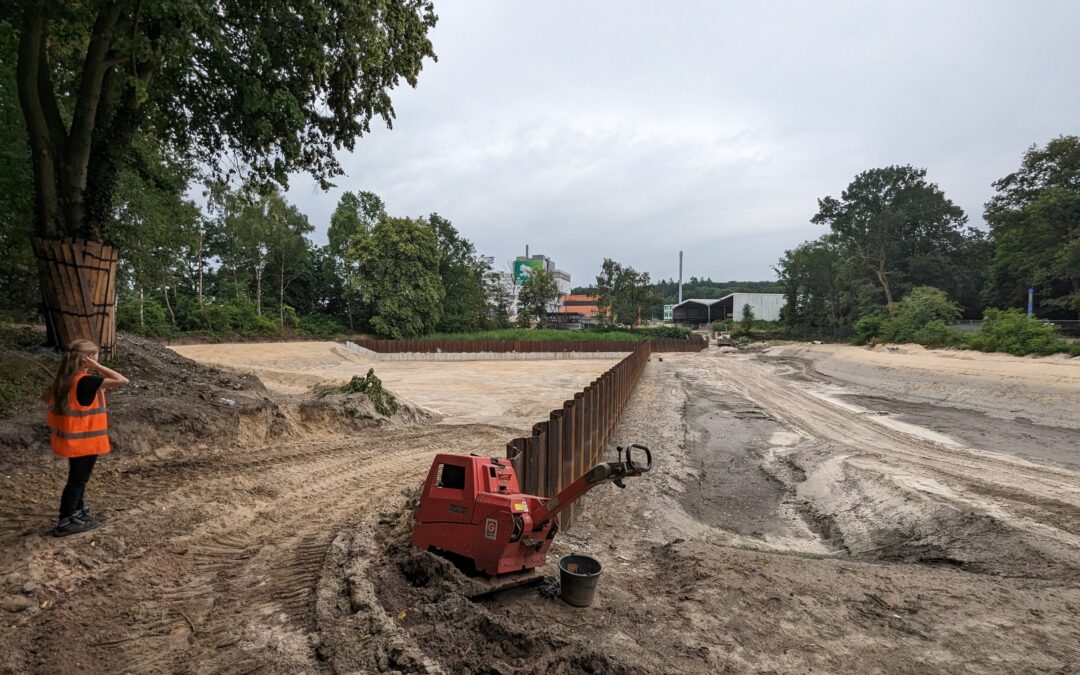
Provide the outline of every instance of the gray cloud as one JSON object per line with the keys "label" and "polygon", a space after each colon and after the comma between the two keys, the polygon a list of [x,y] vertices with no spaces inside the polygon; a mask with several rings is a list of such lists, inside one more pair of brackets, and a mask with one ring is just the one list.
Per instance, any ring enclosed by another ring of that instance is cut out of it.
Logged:
{"label": "gray cloud", "polygon": [[675,276],[677,250],[686,250],[686,274],[721,279],[766,279],[782,251],[823,232],[810,222],[818,197],[838,193],[861,170],[900,162],[922,166],[977,225],[992,182],[1015,169],[1025,148],[1064,133],[1080,133],[1080,97],[1075,78],[1080,69],[1080,2],[818,2],[710,3],[456,1],[438,2],[439,24],[432,36],[440,61],[426,65],[417,89],[396,91],[394,130],[376,129],[340,160],[348,173],[330,193],[319,192],[307,178],[295,176],[288,196],[313,220],[320,241],[342,190],[371,190],[383,197],[394,215],[442,214],[501,265],[530,245],[533,252],[547,253],[581,285],[595,277],[603,257],[611,257],[662,278]]}

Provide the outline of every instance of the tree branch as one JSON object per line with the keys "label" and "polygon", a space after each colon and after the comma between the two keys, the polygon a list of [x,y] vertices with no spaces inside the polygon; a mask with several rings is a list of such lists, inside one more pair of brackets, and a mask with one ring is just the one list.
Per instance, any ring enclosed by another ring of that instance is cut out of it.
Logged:
{"label": "tree branch", "polygon": [[42,106],[43,116],[48,129],[51,144],[56,155],[62,157],[67,135],[65,125],[61,116],[59,106],[56,99],[48,57],[47,48],[47,36],[44,31],[40,44],[40,51],[38,73],[38,96]]}
{"label": "tree branch", "polygon": [[23,25],[21,29],[16,76],[20,102],[31,148],[35,190],[37,198],[35,202],[36,234],[43,237],[57,236],[57,219],[59,204],[56,182],[56,167],[55,154],[56,148],[52,147],[47,119],[39,92],[40,80],[39,71],[43,65],[41,60],[45,36],[44,0],[27,2],[24,7]]}
{"label": "tree branch", "polygon": [[68,196],[65,219],[69,228],[80,229],[84,227],[84,212],[83,203],[86,180],[95,123],[102,94],[102,84],[110,67],[107,59],[114,29],[120,14],[120,6],[115,3],[109,3],[99,11],[92,32],[80,81],[72,123],[65,154],[65,191]]}

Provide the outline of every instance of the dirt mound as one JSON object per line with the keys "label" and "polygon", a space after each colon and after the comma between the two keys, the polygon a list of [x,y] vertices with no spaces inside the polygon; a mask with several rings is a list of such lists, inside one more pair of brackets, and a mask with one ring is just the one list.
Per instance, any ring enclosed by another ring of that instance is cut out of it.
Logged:
{"label": "dirt mound", "polygon": [[[287,401],[273,396],[255,375],[205,365],[184,357],[154,341],[130,336],[119,336],[116,357],[108,363],[132,381],[127,387],[109,393],[110,435],[113,462],[142,457],[188,459],[295,434],[301,430],[348,431],[387,424],[411,425],[436,420],[436,415],[402,401],[397,412],[390,417],[380,414],[364,396],[355,394],[293,397]],[[0,470],[52,460],[43,406],[37,404],[21,414],[6,420],[0,435]]]}
{"label": "dirt mound", "polygon": [[[541,627],[537,620],[467,599],[467,593],[475,583],[450,562],[433,554],[412,548],[409,541],[418,491],[411,489],[370,522],[342,533],[336,540],[321,578],[317,613],[321,638],[320,656],[328,660],[336,672],[479,673],[648,673],[652,671],[627,662],[587,640],[576,639],[553,627]],[[536,603],[561,602],[537,597]]]}
{"label": "dirt mound", "polygon": [[[118,340],[117,355],[108,364],[131,379],[131,385],[109,393],[110,438],[115,457],[122,458],[153,453],[161,457],[192,450],[208,450],[210,444],[218,445],[237,441],[243,431],[258,427],[264,428],[263,435],[282,432],[287,426],[284,413],[268,396],[257,378],[202,365],[183,357],[151,340],[122,335]],[[17,465],[49,456],[48,434],[41,406],[35,406],[22,414],[8,419],[0,436],[0,465]],[[258,420],[258,424],[240,424],[241,419]]]}

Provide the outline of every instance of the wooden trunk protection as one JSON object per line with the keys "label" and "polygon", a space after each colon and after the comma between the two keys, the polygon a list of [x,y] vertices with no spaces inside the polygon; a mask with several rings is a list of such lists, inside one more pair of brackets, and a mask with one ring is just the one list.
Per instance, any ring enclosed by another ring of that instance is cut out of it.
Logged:
{"label": "wooden trunk protection", "polygon": [[78,239],[51,240],[33,239],[33,248],[38,264],[44,310],[48,326],[57,343],[62,346],[78,339],[93,340],[101,349],[101,358],[108,358],[114,354],[116,340],[115,319],[115,289],[118,254],[114,247],[95,242]]}

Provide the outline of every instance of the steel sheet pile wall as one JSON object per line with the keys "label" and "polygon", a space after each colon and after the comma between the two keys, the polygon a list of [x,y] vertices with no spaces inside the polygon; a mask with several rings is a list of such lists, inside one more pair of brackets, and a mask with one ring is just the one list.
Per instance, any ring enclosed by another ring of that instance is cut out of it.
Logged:
{"label": "steel sheet pile wall", "polygon": [[[493,339],[471,340],[369,340],[359,339],[352,341],[359,346],[380,353],[453,353],[516,352],[520,353],[535,352],[608,352],[633,351],[643,342],[618,342],[599,340],[501,340]],[[707,343],[704,338],[695,335],[688,339],[656,339],[649,341],[653,352],[696,352],[704,349]]]}
{"label": "steel sheet pile wall", "polygon": [[[567,487],[600,460],[612,432],[652,352],[651,341],[638,343],[632,353],[602,375],[571,400],[565,401],[562,408],[551,411],[548,420],[534,425],[530,436],[514,439],[507,444],[507,456],[516,470],[523,493],[551,497]],[[581,501],[560,516],[559,527],[568,528],[580,511]]]}

